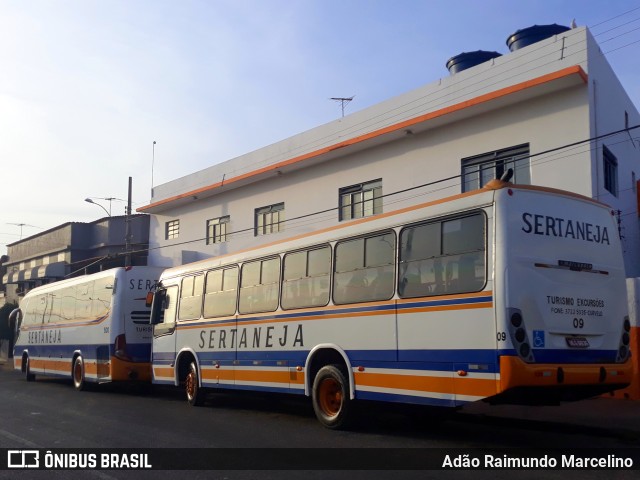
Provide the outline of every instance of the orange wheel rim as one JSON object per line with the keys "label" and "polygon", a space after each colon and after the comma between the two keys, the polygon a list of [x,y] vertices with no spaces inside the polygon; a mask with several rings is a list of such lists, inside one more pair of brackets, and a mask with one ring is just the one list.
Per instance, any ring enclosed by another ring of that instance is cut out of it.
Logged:
{"label": "orange wheel rim", "polygon": [[82,379],[82,367],[80,363],[81,362],[76,362],[74,371],[74,375],[76,382],[80,382]]}
{"label": "orange wheel rim", "polygon": [[319,401],[322,411],[329,416],[337,416],[341,409],[343,398],[341,386],[339,382],[332,378],[327,378],[322,381],[319,390]]}
{"label": "orange wheel rim", "polygon": [[188,397],[191,398],[195,395],[195,375],[191,372],[187,375],[186,382],[186,389]]}

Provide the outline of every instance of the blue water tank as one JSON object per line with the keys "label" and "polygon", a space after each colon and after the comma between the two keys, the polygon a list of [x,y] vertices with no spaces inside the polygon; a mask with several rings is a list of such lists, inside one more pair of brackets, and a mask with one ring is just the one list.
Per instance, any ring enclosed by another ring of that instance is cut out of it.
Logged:
{"label": "blue water tank", "polygon": [[497,52],[492,52],[480,50],[472,52],[464,52],[451,58],[446,62],[446,66],[451,74],[454,74],[464,70],[501,56],[501,54]]}
{"label": "blue water tank", "polygon": [[553,36],[570,30],[570,28],[568,27],[556,24],[550,25],[536,25],[517,31],[508,37],[506,43],[511,52],[535,43]]}

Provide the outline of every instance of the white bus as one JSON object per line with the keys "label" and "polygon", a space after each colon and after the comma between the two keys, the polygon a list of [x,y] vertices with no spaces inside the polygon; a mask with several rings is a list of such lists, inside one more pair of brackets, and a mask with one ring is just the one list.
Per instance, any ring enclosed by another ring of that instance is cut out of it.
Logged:
{"label": "white bus", "polygon": [[151,330],[149,324],[150,309],[146,306],[146,296],[161,274],[162,268],[137,266],[116,268],[93,274],[60,281],[35,288],[29,291],[20,303],[21,318],[14,350],[14,368],[20,370],[28,381],[34,381],[36,374],[71,378],[76,389],[82,390],[88,382],[99,383],[134,380],[149,381],[151,376],[150,369]]}
{"label": "white bus", "polygon": [[204,388],[259,390],[310,395],[317,418],[330,429],[345,426],[354,399],[454,407],[480,400],[515,403],[556,403],[561,400],[585,398],[629,385],[631,372],[624,266],[615,218],[609,208],[589,198],[567,192],[494,180],[484,189],[356,220],[245,251],[168,269],[162,274],[152,305],[153,342],[152,353],[153,382],[185,386],[189,404],[202,404]]}

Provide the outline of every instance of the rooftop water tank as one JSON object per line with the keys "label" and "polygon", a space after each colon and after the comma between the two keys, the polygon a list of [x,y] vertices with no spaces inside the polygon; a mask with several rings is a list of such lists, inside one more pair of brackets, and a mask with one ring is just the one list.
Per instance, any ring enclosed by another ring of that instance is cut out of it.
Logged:
{"label": "rooftop water tank", "polygon": [[550,25],[536,25],[517,31],[508,37],[506,43],[511,52],[564,32],[565,32],[571,29],[568,27],[556,24]]}
{"label": "rooftop water tank", "polygon": [[451,58],[445,63],[451,75],[498,57],[502,55],[497,52],[492,52],[479,50],[472,52],[464,52]]}

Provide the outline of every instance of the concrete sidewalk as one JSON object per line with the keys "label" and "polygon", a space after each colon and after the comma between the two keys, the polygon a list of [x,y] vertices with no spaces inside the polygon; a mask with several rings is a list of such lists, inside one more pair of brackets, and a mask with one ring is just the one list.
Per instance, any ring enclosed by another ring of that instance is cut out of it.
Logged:
{"label": "concrete sidewalk", "polygon": [[7,370],[13,370],[14,365],[13,362],[13,358],[7,358],[0,356],[0,368]]}

